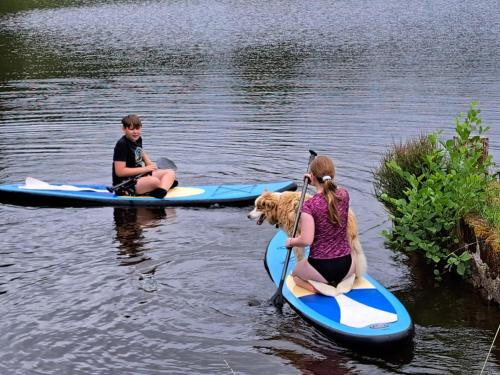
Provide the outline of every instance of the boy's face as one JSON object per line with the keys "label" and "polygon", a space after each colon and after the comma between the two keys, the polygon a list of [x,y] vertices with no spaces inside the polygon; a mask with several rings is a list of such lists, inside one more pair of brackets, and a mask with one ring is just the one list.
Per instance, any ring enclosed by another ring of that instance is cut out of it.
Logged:
{"label": "boy's face", "polygon": [[141,127],[126,127],[128,128],[123,128],[123,131],[127,139],[131,140],[129,141],[136,142],[141,136]]}

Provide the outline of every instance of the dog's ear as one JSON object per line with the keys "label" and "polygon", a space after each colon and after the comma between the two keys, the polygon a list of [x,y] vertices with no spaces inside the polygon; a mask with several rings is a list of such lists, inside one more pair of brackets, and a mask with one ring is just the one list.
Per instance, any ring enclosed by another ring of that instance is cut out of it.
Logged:
{"label": "dog's ear", "polygon": [[264,204],[266,209],[268,210],[272,210],[273,209],[277,206],[277,202],[273,199],[269,199],[271,200],[266,200]]}
{"label": "dog's ear", "polygon": [[272,210],[277,205],[277,201],[274,193],[268,191],[264,191],[266,192],[262,193],[258,200],[258,205],[262,207],[266,210]]}
{"label": "dog's ear", "polygon": [[266,201],[269,200],[269,196],[271,193],[267,191],[265,191],[256,199],[255,203],[255,207],[260,210],[264,209],[266,206]]}

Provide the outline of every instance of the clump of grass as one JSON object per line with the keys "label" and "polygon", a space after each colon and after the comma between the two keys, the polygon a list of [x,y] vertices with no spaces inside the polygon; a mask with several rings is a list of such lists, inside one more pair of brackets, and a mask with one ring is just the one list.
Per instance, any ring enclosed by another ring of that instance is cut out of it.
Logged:
{"label": "clump of grass", "polygon": [[395,206],[386,200],[382,199],[382,195],[386,194],[391,197],[397,199],[405,199],[404,193],[410,186],[410,182],[399,173],[389,166],[389,162],[394,162],[401,167],[402,170],[406,171],[415,176],[422,175],[426,167],[426,160],[428,156],[434,153],[438,146],[435,138],[425,134],[422,134],[409,140],[404,143],[394,144],[390,150],[384,155],[378,168],[372,171],[375,194],[378,200],[383,203],[387,210],[393,215],[398,214]]}
{"label": "clump of grass", "polygon": [[486,197],[485,204],[482,209],[480,213],[481,217],[486,220],[495,236],[497,242],[500,241],[500,181],[494,181],[489,184],[486,190]]}

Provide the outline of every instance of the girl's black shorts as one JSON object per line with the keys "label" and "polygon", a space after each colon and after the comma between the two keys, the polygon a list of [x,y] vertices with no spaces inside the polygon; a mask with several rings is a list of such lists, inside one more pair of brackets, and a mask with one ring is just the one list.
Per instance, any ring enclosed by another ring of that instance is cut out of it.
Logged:
{"label": "girl's black shorts", "polygon": [[352,259],[351,254],[339,257],[328,259],[317,259],[309,257],[308,261],[329,283],[335,286],[347,275],[350,269],[352,263]]}

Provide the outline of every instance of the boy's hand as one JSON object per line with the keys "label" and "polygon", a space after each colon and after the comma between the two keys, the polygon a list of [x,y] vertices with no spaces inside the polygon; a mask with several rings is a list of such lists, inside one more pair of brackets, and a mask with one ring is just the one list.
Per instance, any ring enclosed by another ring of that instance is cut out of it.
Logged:
{"label": "boy's hand", "polygon": [[152,163],[144,167],[146,170],[146,172],[152,172],[158,169],[157,165],[154,163]]}

